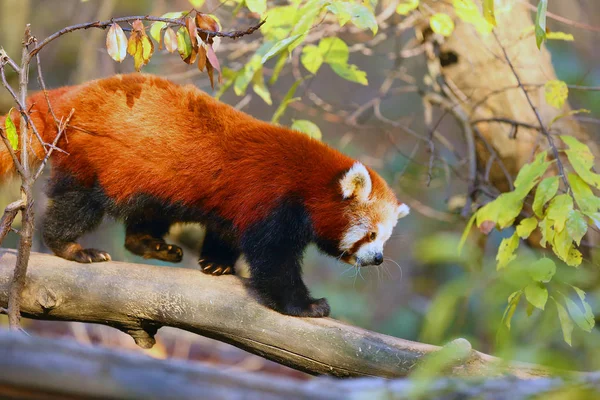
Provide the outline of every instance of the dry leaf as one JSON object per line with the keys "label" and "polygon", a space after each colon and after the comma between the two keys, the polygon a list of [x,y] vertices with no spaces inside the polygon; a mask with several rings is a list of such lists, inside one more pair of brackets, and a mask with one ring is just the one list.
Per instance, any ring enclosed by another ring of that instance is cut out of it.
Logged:
{"label": "dry leaf", "polygon": [[106,46],[108,53],[114,60],[118,62],[122,62],[125,58],[127,53],[127,47],[128,41],[126,36],[123,30],[117,23],[113,23],[109,29],[107,35],[106,42]]}
{"label": "dry leaf", "polygon": [[203,71],[206,65],[207,61],[207,52],[205,48],[206,45],[203,43],[199,46],[198,53],[198,70]]}
{"label": "dry leaf", "polygon": [[167,28],[164,34],[164,43],[166,50],[170,52],[171,53],[175,52],[177,49],[177,36],[175,32],[174,32],[172,28]]}

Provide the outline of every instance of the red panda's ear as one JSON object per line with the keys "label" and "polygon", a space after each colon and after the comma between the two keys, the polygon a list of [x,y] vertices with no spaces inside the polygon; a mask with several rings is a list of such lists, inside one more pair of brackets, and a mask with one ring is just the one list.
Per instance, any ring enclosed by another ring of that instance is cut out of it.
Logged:
{"label": "red panda's ear", "polygon": [[410,211],[410,209],[407,205],[403,203],[399,203],[397,207],[397,218],[399,219],[404,217],[408,215]]}
{"label": "red panda's ear", "polygon": [[362,163],[356,162],[344,175],[341,179],[340,182],[342,193],[344,199],[355,197],[361,201],[366,201],[371,193],[372,187],[372,182],[368,171]]}

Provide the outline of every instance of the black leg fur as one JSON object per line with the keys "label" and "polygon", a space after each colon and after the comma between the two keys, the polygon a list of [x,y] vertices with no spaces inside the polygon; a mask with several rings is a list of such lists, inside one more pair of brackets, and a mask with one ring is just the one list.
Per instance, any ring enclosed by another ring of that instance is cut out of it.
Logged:
{"label": "black leg fur", "polygon": [[235,274],[234,265],[240,255],[240,251],[232,244],[233,240],[225,237],[219,233],[211,229],[207,229],[202,247],[200,259],[198,261],[202,271],[207,274],[216,275]]}
{"label": "black leg fur", "polygon": [[309,216],[303,206],[294,201],[286,201],[268,219],[250,229],[244,236],[241,242],[242,250],[249,264],[251,275],[251,286],[259,295],[266,305],[284,314],[307,317],[321,317],[328,316],[331,310],[325,298],[317,299],[312,298],[301,277],[301,258],[306,247],[311,240],[313,235]]}
{"label": "black leg fur", "polygon": [[48,192],[49,202],[43,226],[43,236],[45,244],[57,255],[66,259],[84,263],[106,261],[111,259],[109,254],[100,250],[92,249],[84,249],[75,241],[87,232],[92,230],[98,226],[102,220],[104,213],[103,205],[94,198],[92,188],[85,187],[72,178],[60,177],[54,179]]}

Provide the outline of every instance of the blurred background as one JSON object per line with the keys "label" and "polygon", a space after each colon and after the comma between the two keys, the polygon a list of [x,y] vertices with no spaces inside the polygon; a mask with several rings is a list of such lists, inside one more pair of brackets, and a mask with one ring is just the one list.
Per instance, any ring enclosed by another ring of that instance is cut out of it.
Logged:
{"label": "blurred background", "polygon": [[[509,294],[518,288],[518,278],[495,274],[495,253],[503,234],[493,233],[483,248],[470,242],[460,256],[456,249],[466,222],[460,215],[467,189],[460,157],[446,153],[448,163],[435,162],[428,177],[430,158],[426,146],[417,147],[415,139],[405,129],[426,135],[421,98],[418,93],[425,71],[423,57],[406,58],[399,66],[393,51],[416,37],[410,29],[398,35],[384,35],[375,40],[367,33],[346,33],[343,38],[352,50],[351,61],[368,74],[369,86],[363,86],[341,79],[329,69],[322,68],[315,76],[308,76],[295,94],[302,100],[291,104],[279,122],[289,126],[295,119],[308,119],[319,125],[326,143],[378,170],[397,192],[399,199],[410,205],[413,213],[400,221],[385,250],[387,260],[380,268],[364,268],[358,271],[321,254],[311,247],[305,255],[305,280],[315,297],[327,297],[332,308],[332,317],[385,334],[439,345],[457,337],[465,337],[480,351],[513,358],[581,370],[600,369],[600,357],[596,357],[600,336],[595,329],[591,334],[575,331],[572,348],[565,344],[555,314],[517,309],[510,332],[500,324]],[[189,0],[86,0],[0,0],[0,44],[12,58],[18,59],[24,24],[31,23],[33,35],[41,39],[68,25],[129,15],[157,15],[192,9]],[[71,33],[52,43],[40,54],[47,87],[53,88],[134,70],[131,58],[120,64],[110,59],[105,48],[105,30],[88,30]],[[302,379],[306,376],[248,354],[231,346],[165,327],[157,335],[158,345],[149,352],[156,357],[172,357],[208,361],[236,368],[286,374]],[[548,44],[559,79],[576,85],[600,86],[600,52],[597,45],[600,34],[549,20],[549,28],[578,34],[576,43],[552,42]],[[41,335],[70,337],[84,343],[97,343],[139,351],[130,337],[112,328],[75,323],[27,321],[24,328]],[[269,120],[291,85],[299,79],[298,54],[293,54],[291,63],[282,70],[280,79],[269,88],[274,102],[270,106],[251,90],[238,97],[231,88],[222,94],[221,100],[261,119]],[[181,62],[177,55],[158,50],[143,71],[160,75],[182,84],[190,83],[212,94],[223,87],[218,85],[213,92],[206,74]],[[124,250],[124,227],[107,219],[100,228],[83,239],[83,244],[108,251],[114,260],[143,263],[149,262]],[[259,17],[233,2],[206,1],[200,10],[218,16],[224,31],[244,29],[256,23]],[[222,39],[216,53],[222,65],[232,70],[241,69],[261,43],[259,33],[234,41]],[[550,11],[577,22],[594,25],[600,15],[600,2],[592,0],[550,2]],[[579,90],[568,97],[573,109],[586,108],[593,112],[580,120],[592,136],[600,134],[600,92]],[[175,227],[171,239],[185,245],[185,261],[178,266],[157,262],[167,268],[195,268],[203,233],[198,227]],[[600,290],[589,282],[597,282],[598,266],[587,264],[578,269],[558,272],[588,291],[593,309],[597,309]],[[389,119],[402,122],[403,128],[384,123],[370,113],[359,112],[367,99],[374,98],[391,71],[399,75],[379,109]],[[462,134],[454,119],[439,117],[438,129],[453,144],[456,154],[464,154]],[[17,182],[0,187],[0,208],[18,197]],[[44,177],[37,183],[37,227],[45,216]],[[0,113],[5,114],[12,105],[9,94],[0,90]],[[38,234],[33,251],[47,252]],[[16,247],[17,237],[13,233],[2,246]],[[266,77],[274,69],[274,62],[265,66]],[[32,82],[30,90],[39,90],[37,82]],[[0,324],[6,324],[5,316],[0,316]]]}

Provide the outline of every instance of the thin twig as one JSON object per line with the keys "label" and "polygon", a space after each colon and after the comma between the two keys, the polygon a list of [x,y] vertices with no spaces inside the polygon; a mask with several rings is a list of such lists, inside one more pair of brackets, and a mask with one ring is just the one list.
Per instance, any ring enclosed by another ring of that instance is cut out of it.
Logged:
{"label": "thin twig", "polygon": [[33,181],[37,180],[42,173],[54,150],[57,144],[61,137],[64,133],[76,109],[71,109],[70,113],[67,118],[63,121],[59,122],[58,132],[52,144],[52,146],[42,162],[34,176]]}
{"label": "thin twig", "polygon": [[10,232],[12,224],[18,213],[23,209],[24,205],[23,200],[18,200],[11,203],[5,208],[4,213],[0,221],[0,245],[8,233]]}
{"label": "thin twig", "polygon": [[[125,22],[132,22],[136,20],[141,20],[153,22],[164,22],[170,24],[181,26],[185,26],[185,22],[184,18],[178,19],[172,19],[159,17],[145,16],[130,16],[126,17],[114,18],[107,21],[98,21],[79,24],[66,27],[54,33],[43,40],[29,53],[29,59],[33,57],[43,48],[48,44],[58,38],[68,33],[78,30],[94,28],[106,29],[114,23]],[[198,28],[197,31],[208,35],[208,37],[223,37],[235,39],[254,33],[257,30],[267,21],[263,20],[243,31],[234,31],[226,32],[212,31]]]}
{"label": "thin twig", "polygon": [[489,123],[493,122],[509,124],[513,126],[521,126],[530,129],[537,130],[541,130],[540,126],[529,124],[524,122],[513,120],[509,118],[497,117],[489,118],[472,120],[471,123],[475,125],[482,123]]}
{"label": "thin twig", "polygon": [[465,137],[465,141],[467,145],[468,175],[469,192],[468,199],[462,213],[465,217],[470,211],[470,204],[471,196],[475,191],[475,187],[477,176],[477,164],[474,134],[468,115],[459,104],[454,104],[444,97],[436,93],[428,92],[423,95],[423,100],[442,107],[448,111],[461,123]]}
{"label": "thin twig", "polygon": [[570,191],[571,188],[566,176],[562,162],[559,157],[559,153],[552,136],[548,131],[542,120],[541,116],[533,103],[518,74],[504,46],[503,46],[495,32],[493,32],[496,41],[503,53],[505,59],[512,72],[516,79],[519,86],[522,90],[526,98],[540,125],[540,130],[547,140],[557,164],[561,178],[566,188]]}

